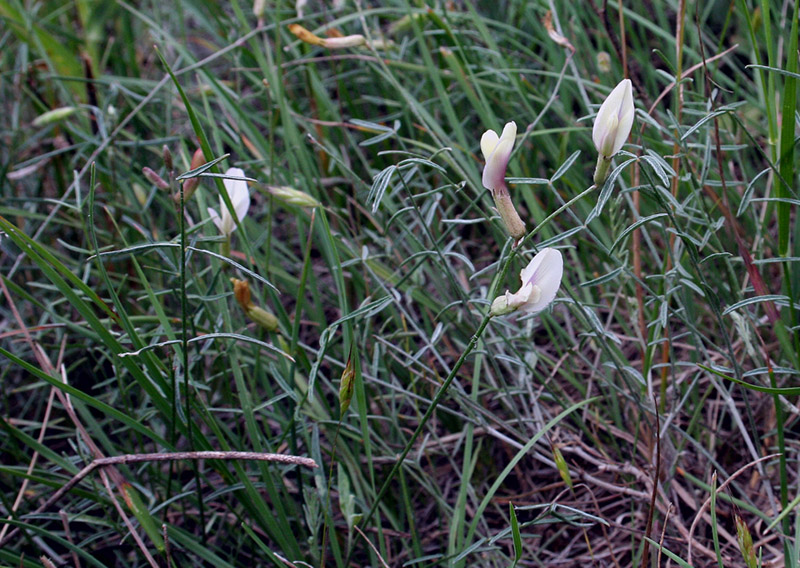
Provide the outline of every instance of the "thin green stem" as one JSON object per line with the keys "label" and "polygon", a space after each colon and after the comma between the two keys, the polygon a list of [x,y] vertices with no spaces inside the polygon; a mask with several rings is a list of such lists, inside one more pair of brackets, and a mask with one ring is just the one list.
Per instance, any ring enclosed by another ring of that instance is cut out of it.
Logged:
{"label": "thin green stem", "polygon": [[[184,184],[180,183],[180,242],[181,248],[180,271],[181,329],[181,344],[182,366],[184,385],[185,418],[187,426],[187,437],[190,451],[195,451],[191,413],[188,343],[188,327],[187,323],[189,315],[186,288],[186,256],[187,242],[185,214]],[[201,480],[197,463],[193,462],[192,466],[194,471],[203,543],[206,544],[205,519]],[[173,389],[174,398],[176,389]],[[174,402],[173,408],[177,407]]]}
{"label": "thin green stem", "polygon": [[[407,443],[388,475],[368,512],[362,520],[362,524],[367,524],[379,506],[381,501],[386,494],[395,476],[403,464],[406,457],[421,434],[428,421],[446,394],[450,385],[463,364],[474,349],[493,316],[487,313],[448,375],[425,413],[422,417],[415,431]],[[509,255],[506,264],[510,263],[514,255]],[[345,564],[349,565],[350,560],[349,556]]]}

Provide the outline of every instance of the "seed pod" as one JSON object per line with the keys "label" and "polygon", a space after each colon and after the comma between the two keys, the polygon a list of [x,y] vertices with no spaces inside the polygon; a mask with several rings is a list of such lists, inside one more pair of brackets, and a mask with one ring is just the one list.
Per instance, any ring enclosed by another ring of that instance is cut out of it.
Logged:
{"label": "seed pod", "polygon": [[352,359],[352,349],[341,377],[339,392],[340,410],[340,415],[344,416],[350,405],[353,394],[354,388],[355,371]]}
{"label": "seed pod", "polygon": [[558,446],[553,446],[553,457],[560,475],[562,479],[569,488],[573,488],[573,482],[570,475],[568,466]]}

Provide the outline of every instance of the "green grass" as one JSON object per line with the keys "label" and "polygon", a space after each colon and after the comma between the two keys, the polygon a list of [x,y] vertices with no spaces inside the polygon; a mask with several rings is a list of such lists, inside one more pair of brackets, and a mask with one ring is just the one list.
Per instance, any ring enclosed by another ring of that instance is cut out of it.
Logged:
{"label": "green grass", "polygon": [[[800,370],[800,244],[796,159],[797,116],[797,5],[746,0],[686,4],[682,31],[675,30],[682,3],[608,2],[605,17],[589,3],[308,3],[299,17],[293,3],[268,3],[259,19],[242,3],[0,2],[0,379],[0,520],[0,566],[191,566],[662,566],[743,566],[733,511],[744,519],[763,564],[793,566],[798,562],[797,393]],[[632,79],[637,113],[632,133],[604,187],[590,187],[597,154],[590,140],[594,113],[625,75]],[[539,315],[487,316],[493,298],[519,286],[518,272],[543,247],[557,247],[564,256],[564,278],[555,303]],[[514,119],[520,132],[506,172],[512,198],[529,230],[519,246],[508,238],[482,181],[480,136]],[[218,207],[224,172],[235,165],[250,178],[251,208],[226,245],[206,210]],[[236,458],[127,462],[122,456],[195,451],[278,453],[312,458],[319,467]],[[369,46],[334,50],[301,42],[288,28],[294,22],[324,38],[331,32],[366,35]],[[278,330],[260,328],[237,304],[230,278],[247,279],[255,305],[276,315]],[[287,203],[269,189],[288,185],[320,202],[320,208]],[[573,53],[550,38],[542,19],[552,7],[554,28],[576,48]],[[352,373],[352,403],[341,413],[339,393],[343,373]],[[58,494],[92,460],[119,457],[113,465],[97,467]],[[197,147],[212,164],[188,173]],[[161,190],[141,173],[148,166],[171,187]],[[181,199],[180,184],[199,178],[198,191]]]}

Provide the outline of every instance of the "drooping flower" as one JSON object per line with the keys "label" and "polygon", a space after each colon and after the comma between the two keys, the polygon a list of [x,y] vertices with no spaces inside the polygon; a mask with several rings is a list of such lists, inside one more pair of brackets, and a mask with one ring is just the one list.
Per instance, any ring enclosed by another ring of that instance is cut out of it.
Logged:
{"label": "drooping flower", "polygon": [[522,287],[514,294],[508,291],[494,300],[491,307],[490,313],[495,316],[507,314],[517,310],[528,313],[537,313],[543,310],[553,301],[561,283],[563,272],[563,259],[559,250],[552,248],[545,248],[540,251],[520,273]]}
{"label": "drooping flower", "polygon": [[486,163],[482,174],[482,185],[491,191],[498,212],[509,234],[516,239],[522,238],[526,231],[525,226],[511,200],[505,181],[506,168],[514,145],[517,129],[515,122],[511,121],[506,124],[500,136],[493,130],[486,131],[481,138],[481,150]]}
{"label": "drooping flower", "polygon": [[607,178],[611,158],[620,150],[627,140],[631,131],[635,112],[632,94],[632,85],[630,79],[623,79],[614,89],[602,104],[596,116],[592,134],[593,141],[599,155],[594,180],[598,186]]}
{"label": "drooping flower", "polygon": [[[223,179],[225,189],[233,207],[236,215],[236,219],[231,215],[222,197],[220,195],[220,204],[221,216],[213,209],[208,207],[208,214],[221,233],[227,237],[236,229],[236,220],[242,222],[250,206],[250,196],[247,182],[242,179]],[[243,170],[236,168],[229,168],[224,175],[233,178],[245,178]]]}

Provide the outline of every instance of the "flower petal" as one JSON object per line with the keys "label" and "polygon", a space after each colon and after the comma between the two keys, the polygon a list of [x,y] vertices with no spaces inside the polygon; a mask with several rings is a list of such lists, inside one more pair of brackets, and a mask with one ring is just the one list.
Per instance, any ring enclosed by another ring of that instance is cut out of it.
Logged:
{"label": "flower petal", "polygon": [[494,150],[497,145],[499,141],[499,137],[496,132],[492,130],[487,130],[483,135],[480,142],[481,146],[481,150],[485,161],[487,160]]}
{"label": "flower petal", "polygon": [[211,208],[207,208],[208,215],[212,221],[216,226],[221,233],[222,231],[222,220],[216,210]]}
{"label": "flower petal", "polygon": [[[223,180],[227,192],[239,221],[243,219],[249,209],[250,201],[249,189],[246,181],[242,180],[228,179]],[[245,177],[244,170],[237,168],[229,168],[225,173],[226,176],[236,177],[241,178]]]}
{"label": "flower petal", "polygon": [[[511,121],[506,124],[498,141],[491,153],[486,159],[486,164],[484,168],[482,180],[483,186],[490,190],[495,190],[505,186],[505,177],[506,169],[515,141],[517,129],[515,122]],[[486,146],[488,147],[488,141],[494,138],[490,135],[487,137],[488,132],[492,132],[496,136],[492,131],[487,131],[482,139],[481,144],[484,155],[486,155],[486,151],[483,138],[487,138],[487,142]]]}
{"label": "flower petal", "polygon": [[635,109],[632,94],[632,86],[630,80],[626,80],[622,82],[625,84],[622,102],[618,118],[617,134],[614,146],[615,148],[615,153],[619,151],[628,139],[631,131],[635,113]]}
{"label": "flower petal", "polygon": [[532,313],[539,312],[552,302],[560,286],[563,274],[563,257],[558,249],[550,248],[545,248],[536,255],[521,273],[523,291],[528,286],[534,286],[539,288],[540,293],[538,298],[534,298],[519,307],[521,311]]}
{"label": "flower petal", "polygon": [[[235,219],[231,214],[221,194],[219,197],[221,217],[214,211],[214,216],[218,219],[214,221],[221,233],[229,236],[236,228],[236,219],[240,221],[245,217],[250,204],[250,198],[249,189],[246,181],[238,179],[223,179],[224,188],[230,200],[237,218]],[[245,177],[243,170],[236,168],[229,168],[225,173],[226,176],[237,178],[241,178]],[[209,212],[213,211],[209,207]]]}
{"label": "flower petal", "polygon": [[534,293],[534,285],[528,284],[522,287],[518,292],[512,294],[507,291],[505,295],[507,300],[508,305],[510,308],[517,309],[522,307],[529,302],[530,302]]}
{"label": "flower petal", "polygon": [[595,119],[592,136],[595,147],[600,154],[609,157],[618,152],[624,144],[628,137],[633,123],[634,110],[631,81],[625,78],[616,86],[602,104]]}

